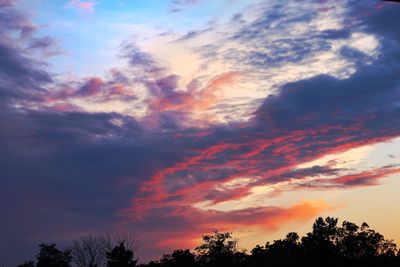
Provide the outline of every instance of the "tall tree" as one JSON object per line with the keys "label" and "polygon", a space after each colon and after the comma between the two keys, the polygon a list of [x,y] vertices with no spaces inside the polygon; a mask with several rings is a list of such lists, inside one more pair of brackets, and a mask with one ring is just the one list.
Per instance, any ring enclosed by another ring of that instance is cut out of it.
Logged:
{"label": "tall tree", "polygon": [[106,253],[107,259],[107,267],[135,267],[137,263],[138,259],[134,260],[133,258],[134,254],[132,250],[126,248],[123,241],[120,244],[114,247],[111,251]]}
{"label": "tall tree", "polygon": [[71,250],[73,261],[77,266],[82,267],[96,267],[101,266],[105,263],[106,259],[106,250],[108,240],[103,236],[97,236],[89,235],[80,238],[80,239],[74,241]]}
{"label": "tall tree", "polygon": [[39,246],[40,250],[38,255],[37,256],[37,267],[69,267],[72,259],[71,255],[69,250],[62,251],[56,248],[56,245],[54,244],[49,245],[45,244],[40,244]]}
{"label": "tall tree", "polygon": [[233,266],[234,262],[234,254],[237,249],[237,240],[233,239],[232,234],[230,233],[221,233],[216,231],[211,235],[204,235],[202,239],[203,239],[203,244],[199,246],[195,249],[199,254],[199,261],[202,266],[216,266],[220,267],[229,266]]}
{"label": "tall tree", "polygon": [[303,258],[308,266],[334,266],[335,259],[338,254],[337,252],[337,248],[335,244],[335,240],[337,236],[338,230],[337,224],[338,220],[337,218],[328,217],[324,219],[320,217],[316,219],[313,225],[312,232],[307,234],[301,239],[302,245],[304,252]]}

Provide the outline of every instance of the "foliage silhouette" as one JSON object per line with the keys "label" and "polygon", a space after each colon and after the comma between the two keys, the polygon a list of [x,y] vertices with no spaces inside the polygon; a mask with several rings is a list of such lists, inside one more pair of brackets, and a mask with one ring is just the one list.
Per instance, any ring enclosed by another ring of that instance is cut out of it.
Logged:
{"label": "foliage silhouette", "polygon": [[[89,267],[133,267],[137,266],[144,267],[263,267],[267,266],[276,267],[319,267],[323,266],[334,267],[357,267],[400,266],[400,254],[395,243],[391,240],[385,239],[383,235],[370,228],[366,222],[359,226],[351,222],[345,221],[339,226],[337,218],[328,217],[324,218],[319,217],[314,221],[312,231],[301,237],[296,233],[292,232],[287,234],[285,238],[266,243],[265,246],[256,246],[249,253],[238,250],[238,241],[232,237],[232,233],[225,233],[216,231],[211,234],[202,236],[203,242],[194,251],[178,249],[169,254],[164,254],[160,260],[138,265],[134,255],[134,251],[136,247],[126,246],[124,240],[111,247],[109,246],[116,243],[104,242],[109,245],[104,246],[100,239],[80,239],[81,244],[91,245],[96,244],[90,251],[98,245],[103,248],[104,261],[94,261],[92,266],[90,262],[80,265],[74,260],[74,266]],[[70,251],[59,251],[54,245],[45,245],[41,244],[36,267],[65,267],[70,266],[71,256]],[[20,267],[34,267],[33,262],[26,262]],[[93,250],[101,254],[99,250]]]}
{"label": "foliage silhouette", "polygon": [[[142,267],[178,267],[182,266],[195,267],[263,267],[267,266],[276,267],[330,266],[334,267],[355,266],[400,266],[400,257],[396,245],[393,241],[387,240],[380,234],[373,230],[365,223],[360,227],[353,223],[345,221],[338,227],[338,219],[330,217],[324,218],[319,217],[314,221],[311,231],[301,238],[296,232],[288,233],[284,239],[276,240],[263,246],[258,245],[252,249],[250,253],[238,250],[237,240],[233,239],[231,233],[222,233],[217,231],[210,235],[204,235],[202,244],[195,249],[195,254],[187,250],[179,250],[170,255],[164,255],[160,260],[140,265]],[[181,257],[184,251],[189,259],[184,265],[176,259]]]}
{"label": "foliage silhouette", "polygon": [[237,245],[237,241],[233,239],[231,233],[222,233],[215,231],[213,235],[204,235],[202,238],[204,243],[195,249],[198,253],[198,259],[200,266],[221,267],[230,266],[234,266],[234,255],[236,252]]}
{"label": "foliage silhouette", "polygon": [[160,265],[164,267],[179,267],[194,266],[196,263],[196,258],[194,254],[187,249],[185,250],[175,250],[172,254],[168,254],[164,255],[160,261]]}
{"label": "foliage silhouette", "polygon": [[69,250],[62,251],[56,248],[56,245],[54,244],[49,245],[45,244],[40,244],[39,246],[40,250],[38,255],[37,256],[37,262],[36,267],[69,267],[72,259],[71,255]]}
{"label": "foliage silhouette", "polygon": [[107,267],[135,267],[138,260],[134,260],[133,257],[134,254],[132,250],[126,248],[123,241],[120,244],[114,247],[111,251],[106,253],[107,259]]}
{"label": "foliage silhouette", "polygon": [[22,264],[18,265],[18,267],[35,267],[35,263],[32,261],[26,261]]}

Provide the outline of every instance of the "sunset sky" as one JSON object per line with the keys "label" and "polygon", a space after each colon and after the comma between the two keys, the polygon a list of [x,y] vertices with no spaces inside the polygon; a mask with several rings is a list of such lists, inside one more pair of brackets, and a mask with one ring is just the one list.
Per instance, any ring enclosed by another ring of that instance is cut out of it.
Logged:
{"label": "sunset sky", "polygon": [[316,216],[334,216],[357,223],[368,222],[371,227],[400,243],[400,4],[374,0],[115,0],[0,0],[0,265],[12,266],[35,257],[38,243],[55,243],[64,249],[75,239],[84,235],[134,231],[139,245],[137,255],[141,261],[156,259],[176,248],[195,248],[203,234],[216,230],[233,232],[241,248],[248,249],[282,237],[289,231],[308,232]]}

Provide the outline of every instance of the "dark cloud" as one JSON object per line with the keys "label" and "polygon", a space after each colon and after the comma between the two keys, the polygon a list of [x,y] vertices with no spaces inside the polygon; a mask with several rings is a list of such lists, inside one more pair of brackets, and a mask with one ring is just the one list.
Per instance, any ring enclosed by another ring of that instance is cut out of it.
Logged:
{"label": "dark cloud", "polygon": [[[170,141],[171,137],[154,134],[144,131],[142,127],[132,119],[115,114],[93,114],[73,112],[31,112],[24,114],[3,111],[0,121],[1,125],[5,125],[0,132],[1,140],[0,147],[8,151],[8,155],[3,154],[0,158],[0,166],[2,170],[1,203],[0,208],[3,214],[8,214],[2,219],[1,236],[5,235],[7,240],[19,241],[30,246],[30,254],[20,254],[18,242],[14,248],[9,244],[9,249],[17,253],[2,254],[2,260],[24,261],[24,257],[32,257],[37,243],[53,240],[59,242],[82,234],[86,231],[100,231],[111,230],[113,226],[120,218],[117,214],[118,209],[128,206],[130,197],[136,194],[137,184],[143,179],[152,175],[155,169],[165,167],[186,152],[175,143]],[[123,127],[115,125],[112,121],[118,119]],[[123,184],[123,180],[129,178],[129,188]],[[25,230],[16,232],[16,228]],[[173,156],[170,151],[174,151]]]}
{"label": "dark cloud", "polygon": [[179,76],[175,75],[168,75],[170,76],[163,77],[155,81],[156,86],[159,90],[158,94],[159,93],[161,93],[168,94],[175,90],[178,86]]}
{"label": "dark cloud", "polygon": [[[205,67],[209,63],[218,60],[230,63],[238,68],[256,68],[261,71],[291,63],[299,64],[303,63],[312,56],[324,52],[333,51],[332,41],[341,39],[346,40],[350,38],[352,32],[356,28],[352,26],[356,21],[346,21],[347,28],[343,29],[331,29],[321,31],[317,25],[320,25],[319,20],[324,16],[331,17],[340,12],[337,6],[328,1],[322,3],[312,0],[302,1],[302,6],[281,3],[278,1],[269,1],[258,5],[256,19],[245,21],[242,14],[237,14],[232,17],[229,23],[230,27],[236,30],[218,35],[219,40],[217,45],[205,45],[197,48],[194,50],[205,58]],[[341,18],[338,14],[336,18]]]}
{"label": "dark cloud", "polygon": [[1,83],[0,88],[0,92],[3,96],[3,101],[7,98],[13,98],[17,99],[33,97],[35,93],[37,93],[42,85],[51,81],[51,77],[42,67],[42,63],[26,57],[22,51],[16,47],[10,46],[8,44],[0,42],[0,79]]}
{"label": "dark cloud", "polygon": [[30,21],[27,15],[13,6],[13,1],[2,1],[3,8],[0,11],[0,86],[1,104],[6,105],[24,105],[28,106],[33,102],[38,101],[48,94],[46,87],[54,81],[47,69],[48,65],[41,61],[36,59],[30,54],[31,50],[44,50],[51,49],[55,41],[48,36],[40,37],[35,36],[37,27]]}
{"label": "dark cloud", "polygon": [[165,71],[165,68],[161,67],[157,60],[149,53],[143,51],[133,43],[129,42],[130,43],[125,43],[121,49],[124,57],[128,59],[131,66],[132,67],[141,71],[144,71],[144,74],[157,74],[161,72]]}
{"label": "dark cloud", "polygon": [[381,52],[380,57],[370,64],[363,60],[364,55],[360,52],[347,47],[342,48],[342,54],[346,59],[357,62],[356,71],[350,78],[338,79],[328,76],[319,76],[297,82],[285,84],[280,91],[279,95],[268,97],[257,112],[257,117],[260,123],[269,121],[277,128],[289,129],[310,128],[322,124],[333,125],[338,123],[344,125],[353,124],[362,119],[370,119],[368,131],[382,123],[380,129],[385,129],[384,124],[391,125],[393,130],[399,130],[395,126],[398,116],[399,108],[393,97],[399,94],[399,89],[400,82],[397,75],[400,65],[398,60],[400,56],[399,45],[400,35],[393,26],[393,22],[399,20],[398,7],[389,7],[379,10],[374,9],[374,3],[362,4],[354,2],[347,19],[360,22],[360,14],[364,14],[360,25],[354,29],[360,29],[375,35],[381,41],[380,46]]}
{"label": "dark cloud", "polygon": [[69,100],[74,99],[81,99],[95,103],[102,103],[115,100],[125,102],[130,102],[137,99],[136,95],[132,88],[132,83],[130,79],[116,69],[112,69],[110,72],[110,76],[108,79],[104,79],[97,77],[92,77],[73,82],[57,84],[55,87],[60,88],[59,90],[55,90],[43,96],[41,105],[42,103],[51,110],[66,111],[73,111],[84,110],[84,108],[68,103]]}
{"label": "dark cloud", "polygon": [[288,171],[280,175],[275,176],[270,179],[269,182],[273,182],[276,181],[278,182],[293,179],[301,179],[305,177],[327,176],[329,176],[340,175],[341,171],[346,171],[342,169],[332,168],[328,166],[312,166],[314,167],[296,169]]}
{"label": "dark cloud", "polygon": [[44,36],[44,37],[32,39],[28,47],[28,49],[46,49],[54,45],[55,43],[54,39],[48,36]]}
{"label": "dark cloud", "polygon": [[331,179],[317,179],[310,182],[301,182],[295,185],[295,189],[312,189],[316,190],[327,189],[333,189],[352,188],[370,186],[374,186],[379,185],[381,179],[394,174],[400,173],[400,169],[398,165],[390,165],[371,170],[363,171],[356,173],[354,173],[339,175]]}
{"label": "dark cloud", "polygon": [[240,24],[244,24],[246,22],[244,18],[243,19],[243,14],[239,13],[235,13],[237,14],[234,14],[231,18],[230,22],[233,23]]}
{"label": "dark cloud", "polygon": [[32,33],[37,29],[25,16],[10,5],[6,5],[6,7],[0,9],[0,92],[1,98],[0,102],[9,104],[14,101],[20,101],[39,98],[41,94],[45,92],[44,85],[52,81],[51,77],[45,69],[45,64],[31,57],[20,47],[19,43],[30,42]]}
{"label": "dark cloud", "polygon": [[197,37],[207,32],[209,32],[213,30],[213,29],[214,28],[210,27],[202,30],[193,30],[188,32],[184,35],[178,39],[177,38],[176,42],[189,40]]}
{"label": "dark cloud", "polygon": [[97,94],[101,91],[104,84],[104,82],[99,78],[92,78],[83,84],[83,85],[76,93],[76,95],[85,97],[92,96]]}
{"label": "dark cloud", "polygon": [[5,38],[7,38],[7,34],[11,32],[18,33],[21,38],[26,38],[30,36],[37,28],[27,17],[27,16],[20,12],[12,6],[12,1],[4,1],[1,3],[2,7],[0,10],[0,32],[2,35],[0,39],[4,41]]}

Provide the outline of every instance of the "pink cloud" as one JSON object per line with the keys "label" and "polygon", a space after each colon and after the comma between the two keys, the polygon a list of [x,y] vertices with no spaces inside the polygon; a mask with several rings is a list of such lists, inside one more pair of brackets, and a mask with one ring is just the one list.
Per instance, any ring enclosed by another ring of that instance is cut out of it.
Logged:
{"label": "pink cloud", "polygon": [[336,178],[332,180],[332,183],[341,186],[351,187],[364,186],[373,185],[377,185],[379,179],[382,179],[390,175],[395,174],[400,172],[400,169],[398,168],[382,167],[384,168],[379,168],[374,170],[364,171],[359,173],[346,175]]}
{"label": "pink cloud", "polygon": [[[125,101],[130,101],[136,99],[136,96],[129,87],[125,84],[103,79],[98,77],[89,77],[78,83],[76,82],[71,82],[71,84],[62,84],[58,86],[58,90],[42,96],[42,102],[45,106],[49,106],[56,103],[68,106],[68,100],[73,99],[83,99],[95,102],[104,102],[116,100]],[[84,110],[84,107],[79,107],[83,110]]]}
{"label": "pink cloud", "polygon": [[94,11],[95,2],[91,1],[86,1],[74,0],[70,0],[69,4],[73,7],[78,9],[89,13],[93,13]]}
{"label": "pink cloud", "polygon": [[203,113],[215,106],[221,98],[219,95],[226,86],[233,86],[240,81],[244,74],[238,71],[231,71],[216,76],[212,79],[202,88],[198,88],[191,83],[188,86],[188,91],[181,91],[175,90],[175,85],[170,77],[166,77],[157,81],[156,84],[159,88],[164,88],[155,97],[151,98],[148,102],[150,110],[155,114],[166,112],[180,112],[185,111],[185,114],[189,114],[189,116],[199,116],[201,121],[212,121],[215,119],[213,115],[205,114]]}
{"label": "pink cloud", "polygon": [[[358,132],[362,135],[369,132],[364,130],[363,121],[346,127],[340,126],[323,126],[317,129],[298,130],[267,137],[245,137],[239,142],[235,140],[216,143],[199,151],[195,151],[192,156],[187,156],[183,160],[165,168],[155,171],[150,179],[141,183],[140,189],[142,194],[132,199],[132,204],[135,208],[133,217],[140,218],[153,209],[190,205],[205,201],[209,201],[214,204],[227,201],[240,199],[249,194],[251,188],[262,185],[269,185],[292,178],[284,174],[290,173],[297,165],[317,159],[325,155],[343,152],[353,148],[385,141],[394,137],[390,135],[377,137],[367,136],[360,138],[353,133]],[[356,184],[362,185],[364,180],[357,175],[334,180],[326,179],[327,186],[334,187]],[[233,181],[241,177],[254,178],[252,182],[241,188],[226,188],[222,191],[215,189],[222,184]],[[378,178],[394,172],[386,170],[368,174]],[[187,180],[187,172],[198,178],[193,182]],[[309,174],[296,177],[299,181]],[[337,172],[338,177],[344,175]],[[372,177],[365,181],[370,182]],[[366,175],[362,172],[361,177]]]}

